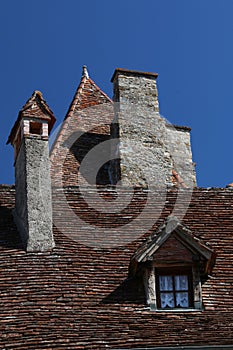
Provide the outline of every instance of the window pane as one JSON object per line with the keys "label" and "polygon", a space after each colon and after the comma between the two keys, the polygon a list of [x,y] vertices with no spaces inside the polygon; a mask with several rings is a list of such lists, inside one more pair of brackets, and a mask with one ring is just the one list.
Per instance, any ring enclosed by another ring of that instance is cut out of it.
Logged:
{"label": "window pane", "polygon": [[173,283],[172,276],[159,276],[160,290],[161,291],[172,291],[173,289]]}
{"label": "window pane", "polygon": [[174,306],[175,306],[173,293],[162,293],[160,294],[161,298],[161,308],[174,308]]}
{"label": "window pane", "polygon": [[188,293],[187,292],[183,292],[179,293],[180,292],[176,293],[176,303],[177,307],[188,307],[189,305]]}
{"label": "window pane", "polygon": [[177,275],[179,276],[175,276],[175,290],[188,290],[188,276],[184,275]]}

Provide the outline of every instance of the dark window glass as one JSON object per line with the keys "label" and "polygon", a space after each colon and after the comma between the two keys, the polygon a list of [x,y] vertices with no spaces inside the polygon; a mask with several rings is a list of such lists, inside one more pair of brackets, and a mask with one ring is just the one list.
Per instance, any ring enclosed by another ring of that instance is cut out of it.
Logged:
{"label": "dark window glass", "polygon": [[184,271],[181,269],[176,270],[170,269],[171,270],[165,269],[157,269],[156,272],[157,279],[156,280],[157,297],[158,307],[163,309],[176,308],[188,308],[193,306],[192,287],[192,277],[190,269],[184,269]]}

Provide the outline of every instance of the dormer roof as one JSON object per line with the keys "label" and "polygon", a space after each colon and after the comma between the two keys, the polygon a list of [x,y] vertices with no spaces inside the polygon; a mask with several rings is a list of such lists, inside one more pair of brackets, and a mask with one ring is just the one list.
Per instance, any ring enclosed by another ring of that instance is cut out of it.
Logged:
{"label": "dormer roof", "polygon": [[215,254],[213,250],[198,238],[194,236],[195,235],[174,216],[170,216],[166,219],[164,224],[160,226],[156,232],[150,236],[144,244],[138,248],[131,260],[137,263],[149,261],[156,259],[156,254],[170,237],[174,236],[180,243],[196,257],[200,257],[206,261],[205,268],[205,272],[209,274],[211,272],[215,259]]}

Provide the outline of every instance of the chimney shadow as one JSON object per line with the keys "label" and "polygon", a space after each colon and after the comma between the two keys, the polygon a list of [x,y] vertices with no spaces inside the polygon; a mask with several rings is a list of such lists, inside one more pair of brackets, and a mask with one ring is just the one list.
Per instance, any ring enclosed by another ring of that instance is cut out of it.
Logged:
{"label": "chimney shadow", "polygon": [[110,149],[104,145],[102,149],[101,153],[95,154],[93,156],[82,170],[82,172],[79,168],[83,160],[92,149],[96,146],[110,139],[110,135],[88,132],[82,133],[78,131],[74,133],[63,143],[63,147],[69,147],[70,151],[74,156],[77,162],[77,167],[75,170],[73,164],[67,159],[64,164],[66,171],[71,172],[77,171],[77,173],[80,171],[81,176],[91,185],[95,184],[100,185],[106,185],[110,183],[109,174],[109,168],[110,160],[102,164],[97,173],[97,177],[93,180],[92,175],[98,167],[97,166],[95,157],[105,159],[110,159]]}
{"label": "chimney shadow", "polygon": [[3,206],[2,206],[0,202],[0,247],[14,249],[23,249],[23,246],[19,233],[18,233],[16,225],[15,226],[12,210],[14,209]]}

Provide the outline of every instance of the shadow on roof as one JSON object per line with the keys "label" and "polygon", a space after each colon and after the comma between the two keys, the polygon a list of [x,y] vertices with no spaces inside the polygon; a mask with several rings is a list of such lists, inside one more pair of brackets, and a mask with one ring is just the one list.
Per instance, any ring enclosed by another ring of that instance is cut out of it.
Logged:
{"label": "shadow on roof", "polygon": [[0,248],[5,247],[3,248],[19,249],[23,249],[23,246],[13,218],[12,211],[12,209],[5,207],[7,206],[2,206],[0,202]]}
{"label": "shadow on roof", "polygon": [[101,301],[101,304],[114,304],[118,303],[121,304],[125,303],[140,304],[145,304],[145,295],[142,281],[140,277],[136,276],[137,277],[131,277],[126,279],[111,293],[105,298]]}

